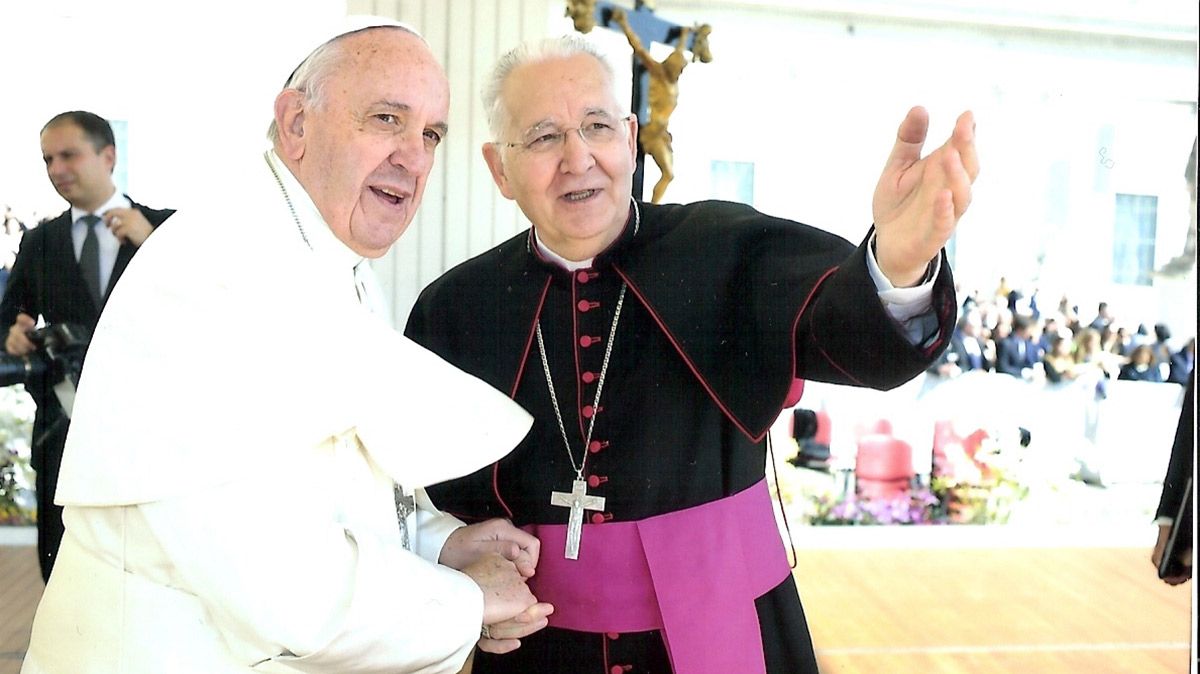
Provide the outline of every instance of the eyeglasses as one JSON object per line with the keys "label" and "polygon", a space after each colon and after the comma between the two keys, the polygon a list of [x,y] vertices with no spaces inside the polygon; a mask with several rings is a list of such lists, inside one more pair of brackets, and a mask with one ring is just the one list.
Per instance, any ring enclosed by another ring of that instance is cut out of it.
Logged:
{"label": "eyeglasses", "polygon": [[551,127],[546,129],[534,129],[529,140],[518,142],[500,142],[496,145],[515,149],[534,154],[546,154],[559,151],[563,148],[568,133],[577,132],[582,140],[589,146],[602,146],[623,137],[629,121],[633,119],[633,114],[614,120],[608,117],[595,118],[585,121],[580,127],[562,130]]}

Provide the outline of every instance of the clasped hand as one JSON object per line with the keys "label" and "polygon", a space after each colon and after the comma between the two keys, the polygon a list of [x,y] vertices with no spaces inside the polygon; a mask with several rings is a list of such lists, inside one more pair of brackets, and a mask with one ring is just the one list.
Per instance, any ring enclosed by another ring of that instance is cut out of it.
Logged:
{"label": "clasped hand", "polygon": [[484,595],[483,625],[487,625],[489,636],[479,639],[479,649],[493,653],[506,653],[520,647],[520,639],[545,627],[554,606],[537,600],[529,590],[526,580],[534,575],[540,550],[539,540],[502,519],[495,519],[460,528],[447,539],[439,559],[440,563],[462,571],[479,585]]}

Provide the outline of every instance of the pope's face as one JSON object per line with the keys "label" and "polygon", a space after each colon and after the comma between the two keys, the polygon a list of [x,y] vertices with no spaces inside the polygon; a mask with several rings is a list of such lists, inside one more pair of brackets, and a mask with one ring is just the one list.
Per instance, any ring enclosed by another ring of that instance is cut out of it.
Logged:
{"label": "pope's face", "polygon": [[345,57],[326,81],[321,103],[305,109],[300,119],[302,135],[298,143],[298,178],[335,235],[354,251],[369,258],[382,256],[410,224],[420,203],[437,146],[446,133],[449,99],[448,83],[440,66],[419,38],[397,29],[374,29],[342,39]]}
{"label": "pope's face", "polygon": [[116,191],[111,176],[115,162],[115,148],[110,145],[97,150],[80,126],[70,121],[63,121],[46,128],[41,135],[41,147],[48,176],[57,192],[73,206],[90,211],[98,208]]}
{"label": "pope's face", "polygon": [[[535,228],[541,241],[564,258],[580,260],[595,256],[618,236],[628,217],[636,148],[636,119],[623,119],[605,68],[590,55],[582,54],[519,66],[506,80],[502,93],[507,105],[508,125],[498,143],[485,145],[483,152],[502,195],[515,200]],[[598,117],[618,126],[618,133],[610,142],[587,143],[573,130]],[[522,147],[508,147],[504,143],[518,143],[537,136],[540,129],[569,131],[553,151],[531,152]]]}

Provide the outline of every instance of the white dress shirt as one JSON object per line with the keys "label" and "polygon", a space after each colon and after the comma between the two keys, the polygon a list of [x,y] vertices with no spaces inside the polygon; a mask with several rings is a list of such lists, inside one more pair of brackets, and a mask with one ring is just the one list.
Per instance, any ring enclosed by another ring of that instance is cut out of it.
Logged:
{"label": "white dress shirt", "polygon": [[[71,233],[75,258],[79,262],[88,226],[81,219],[88,215],[102,216],[110,210],[116,208],[128,208],[132,206],[130,200],[118,191],[114,191],[113,195],[93,213],[73,206],[71,210],[72,226]],[[100,286],[102,292],[107,289],[121,242],[102,221],[95,226],[97,238],[99,258]]]}

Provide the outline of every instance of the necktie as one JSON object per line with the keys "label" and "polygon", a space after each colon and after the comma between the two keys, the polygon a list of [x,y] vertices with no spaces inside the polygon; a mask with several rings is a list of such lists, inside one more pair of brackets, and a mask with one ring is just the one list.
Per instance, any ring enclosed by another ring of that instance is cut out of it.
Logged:
{"label": "necktie", "polygon": [[81,251],[79,262],[80,270],[97,309],[101,306],[103,299],[103,292],[100,285],[99,252],[98,238],[96,232],[96,226],[100,221],[100,216],[89,214],[80,219],[88,226]]}

